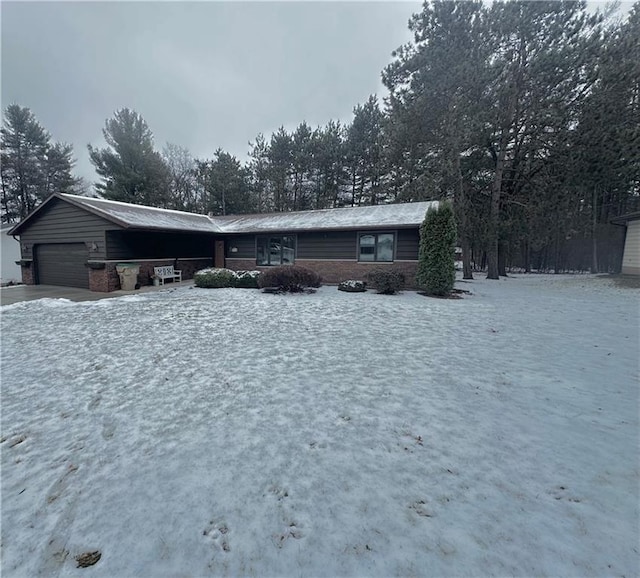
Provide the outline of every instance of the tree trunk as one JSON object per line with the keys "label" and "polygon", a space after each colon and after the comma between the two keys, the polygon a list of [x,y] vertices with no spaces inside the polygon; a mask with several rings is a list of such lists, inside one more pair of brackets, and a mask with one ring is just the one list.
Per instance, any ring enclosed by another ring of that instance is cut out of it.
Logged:
{"label": "tree trunk", "polygon": [[498,256],[498,251],[499,239],[498,235],[500,212],[500,206],[501,186],[504,163],[504,152],[500,150],[498,161],[496,165],[496,171],[492,185],[491,195],[490,216],[490,225],[489,240],[487,248],[487,258],[488,268],[487,279],[491,279],[495,280],[499,279]]}
{"label": "tree trunk", "polygon": [[529,239],[526,239],[525,242],[524,258],[525,260],[525,273],[531,273],[531,266],[530,247],[530,243]]}
{"label": "tree trunk", "polygon": [[351,207],[355,206],[356,188],[356,174],[354,169],[352,172],[351,193],[352,198],[351,203]]}
{"label": "tree trunk", "polygon": [[592,254],[591,273],[598,273],[598,263],[597,242],[597,238],[596,234],[597,228],[597,213],[596,209],[597,197],[597,192],[596,187],[594,187],[593,196],[592,211],[593,215],[592,224]]}
{"label": "tree trunk", "polygon": [[521,38],[518,59],[518,66],[512,79],[511,93],[509,97],[507,108],[501,124],[501,130],[497,153],[495,155],[495,172],[491,188],[490,222],[488,256],[488,270],[487,279],[499,279],[498,253],[500,217],[500,206],[503,176],[505,168],[507,152],[511,131],[514,126],[519,97],[522,89],[522,69],[526,60],[526,46]]}
{"label": "tree trunk", "polygon": [[499,241],[498,246],[498,265],[499,275],[505,277],[507,276],[506,269],[506,255],[507,257],[506,243],[503,241]]}
{"label": "tree trunk", "polygon": [[487,251],[488,272],[487,279],[499,280],[498,248],[499,242],[500,206],[502,184],[509,133],[508,129],[503,128],[500,139],[499,148],[496,157],[495,173],[491,187],[490,222],[489,239]]}
{"label": "tree trunk", "polygon": [[469,228],[469,220],[467,212],[468,207],[461,166],[459,148],[457,145],[453,153],[453,157],[455,165],[457,184],[456,192],[457,199],[453,200],[458,203],[458,213],[460,216],[460,235],[462,252],[463,268],[463,279],[469,280],[473,279],[470,254],[470,243],[468,230]]}
{"label": "tree trunk", "polygon": [[468,235],[463,233],[461,240],[462,250],[463,272],[463,279],[468,280],[473,278],[471,262],[471,251],[469,239]]}
{"label": "tree trunk", "polygon": [[[2,201],[1,205],[5,215],[10,216],[10,210],[7,196],[6,192],[6,188],[5,179],[0,175],[0,180],[2,191]],[[8,221],[10,222],[13,220],[12,218]]]}

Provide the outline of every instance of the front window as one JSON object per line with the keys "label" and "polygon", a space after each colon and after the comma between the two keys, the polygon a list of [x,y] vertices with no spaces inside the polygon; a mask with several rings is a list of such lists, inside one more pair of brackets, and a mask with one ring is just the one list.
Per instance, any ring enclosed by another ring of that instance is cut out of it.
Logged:
{"label": "front window", "polygon": [[359,235],[358,260],[362,262],[392,262],[394,253],[394,233],[367,233]]}
{"label": "front window", "polygon": [[265,236],[257,238],[257,254],[256,265],[274,265],[293,264],[295,257],[295,236]]}

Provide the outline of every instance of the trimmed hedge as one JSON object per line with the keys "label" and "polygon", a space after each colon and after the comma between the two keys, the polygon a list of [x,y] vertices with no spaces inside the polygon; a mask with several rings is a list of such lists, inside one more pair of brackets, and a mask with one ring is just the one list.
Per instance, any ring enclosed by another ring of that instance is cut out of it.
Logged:
{"label": "trimmed hedge", "polygon": [[194,282],[195,286],[203,288],[217,288],[234,287],[236,277],[234,272],[230,270],[222,268],[211,268],[198,271],[194,275]]}
{"label": "trimmed hedge", "polygon": [[194,275],[194,282],[195,286],[203,288],[258,288],[257,278],[260,272],[254,271],[235,271],[223,268],[209,268],[198,271]]}
{"label": "trimmed hedge", "polygon": [[314,271],[301,267],[291,265],[289,266],[280,266],[262,272],[258,278],[258,284],[260,288],[276,288],[281,292],[292,292],[290,293],[302,292],[310,288],[321,287],[321,277]]}
{"label": "trimmed hedge", "polygon": [[236,271],[236,276],[235,287],[240,288],[259,288],[258,283],[259,271]]}
{"label": "trimmed hedge", "polygon": [[404,288],[406,279],[404,273],[392,268],[375,269],[366,274],[366,279],[378,293],[390,295],[396,293]]}

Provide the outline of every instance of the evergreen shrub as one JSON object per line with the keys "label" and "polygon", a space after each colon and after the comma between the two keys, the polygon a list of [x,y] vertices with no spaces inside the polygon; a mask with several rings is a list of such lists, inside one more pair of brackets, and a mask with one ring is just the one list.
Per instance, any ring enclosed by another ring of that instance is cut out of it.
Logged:
{"label": "evergreen shrub", "polygon": [[366,279],[378,293],[390,295],[396,293],[404,288],[405,284],[405,276],[402,272],[390,267],[391,268],[385,268],[375,269],[366,274]]}
{"label": "evergreen shrub", "polygon": [[316,288],[321,286],[321,278],[316,272],[306,268],[291,265],[275,267],[262,272],[258,278],[258,284],[260,288],[277,288],[282,292],[292,292],[290,293],[302,292],[310,288]]}
{"label": "evergreen shrub", "polygon": [[197,271],[194,275],[194,283],[196,287],[207,288],[218,288],[235,287],[236,275],[234,271],[223,268],[210,268]]}
{"label": "evergreen shrub", "polygon": [[234,273],[236,277],[234,286],[238,288],[258,288],[258,278],[261,272],[257,271],[238,271]]}
{"label": "evergreen shrub", "polygon": [[418,268],[416,278],[417,285],[429,295],[440,296],[449,296],[454,287],[455,277],[455,244],[457,233],[453,209],[449,202],[440,202],[437,208],[428,210],[420,230],[420,243]]}
{"label": "evergreen shrub", "polygon": [[346,280],[341,282],[340,282],[338,286],[338,290],[346,292],[366,292],[366,282],[357,280]]}

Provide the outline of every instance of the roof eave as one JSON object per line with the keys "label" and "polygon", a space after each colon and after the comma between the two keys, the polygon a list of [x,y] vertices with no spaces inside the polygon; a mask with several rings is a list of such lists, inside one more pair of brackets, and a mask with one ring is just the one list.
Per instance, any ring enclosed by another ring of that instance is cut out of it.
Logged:
{"label": "roof eave", "polygon": [[211,230],[209,231],[200,229],[192,228],[172,228],[164,226],[140,226],[128,225],[127,229],[131,231],[153,231],[172,232],[191,233],[214,234],[220,234],[220,231]]}
{"label": "roof eave", "polygon": [[621,225],[625,225],[629,221],[640,220],[640,211],[624,214],[610,219],[610,223],[615,224]]}
{"label": "roof eave", "polygon": [[260,234],[286,232],[296,233],[305,232],[312,232],[351,231],[359,231],[378,230],[419,228],[422,223],[409,224],[405,223],[403,224],[365,225],[342,227],[318,227],[290,228],[284,227],[280,228],[258,229],[251,229],[239,231],[221,231],[217,234],[230,235],[255,234]]}

